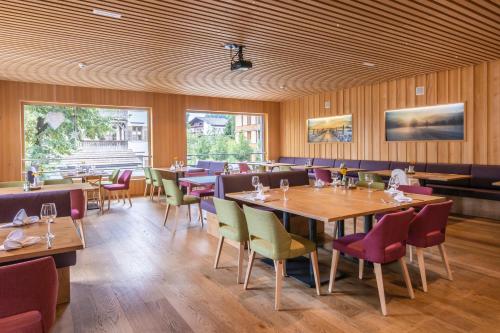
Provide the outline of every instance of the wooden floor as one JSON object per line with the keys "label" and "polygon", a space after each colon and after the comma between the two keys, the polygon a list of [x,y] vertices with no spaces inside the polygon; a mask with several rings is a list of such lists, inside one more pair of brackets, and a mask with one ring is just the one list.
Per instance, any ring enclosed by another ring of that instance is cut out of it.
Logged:
{"label": "wooden floor", "polygon": [[[365,269],[365,280],[357,280],[356,265],[342,258],[338,267],[348,275],[336,283],[336,292],[329,296],[326,285],[322,287],[323,296],[316,296],[314,290],[290,278],[285,278],[282,296],[282,311],[274,312],[274,270],[259,261],[254,266],[249,292],[236,283],[237,250],[229,246],[224,247],[220,262],[221,268],[215,271],[212,266],[217,240],[200,228],[193,208],[193,223],[189,226],[184,215],[174,239],[169,230],[162,225],[164,206],[142,198],[134,198],[132,208],[118,204],[112,205],[111,211],[100,216],[93,210],[85,220],[87,248],[78,253],[77,265],[71,269],[71,304],[58,307],[58,317],[54,332],[248,332],[252,331],[319,332],[498,332],[500,317],[500,224],[483,219],[451,218],[447,234],[447,248],[455,280],[451,282],[443,278],[446,274],[437,250],[426,255],[429,291],[426,295],[421,290],[417,266],[409,266],[416,297],[413,301],[408,298],[398,265],[383,266],[384,278],[389,317],[381,316],[373,270]],[[320,261],[330,265],[331,256],[329,251],[321,250]]]}

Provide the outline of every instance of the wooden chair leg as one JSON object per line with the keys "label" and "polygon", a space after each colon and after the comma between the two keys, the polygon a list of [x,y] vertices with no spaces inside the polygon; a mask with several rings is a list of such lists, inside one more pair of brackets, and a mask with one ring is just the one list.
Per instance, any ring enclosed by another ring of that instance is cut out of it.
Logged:
{"label": "wooden chair leg", "polygon": [[176,233],[178,221],[179,210],[179,206],[176,206],[175,217],[174,224],[174,228],[172,232],[174,234]]}
{"label": "wooden chair leg", "polygon": [[339,251],[334,249],[332,255],[332,259],[330,275],[329,287],[328,289],[329,293],[332,293],[335,281],[336,273],[338,265],[339,259]]}
{"label": "wooden chair leg", "polygon": [[199,220],[201,224],[202,228],[203,226],[203,216],[202,212],[201,203],[198,203],[198,208]]}
{"label": "wooden chair leg", "polygon": [[111,195],[111,191],[107,191],[108,206],[108,210],[110,210]]}
{"label": "wooden chair leg", "polygon": [[153,200],[153,198],[155,191],[156,190],[154,185],[152,184],[151,183],[150,192],[150,200]]}
{"label": "wooden chair leg", "polygon": [[376,278],[377,285],[379,296],[381,307],[382,313],[385,317],[387,314],[387,312],[385,299],[385,295],[383,283],[383,278],[382,273],[381,264],[377,263],[374,263],[374,270]]}
{"label": "wooden chair leg", "polygon": [[358,278],[361,280],[363,279],[364,267],[364,259],[359,259],[359,274]]}
{"label": "wooden chair leg", "polygon": [[283,263],[280,259],[279,261],[275,261],[277,269],[276,268],[275,285],[275,310],[279,310],[280,308],[280,300],[282,284],[283,279],[282,278]]}
{"label": "wooden chair leg", "polygon": [[120,192],[121,192],[123,203],[124,205],[126,203],[125,198],[125,191],[121,190]]}
{"label": "wooden chair leg", "polygon": [[145,197],[147,193],[149,183],[148,185],[146,182],[143,196]]}
{"label": "wooden chair leg", "polygon": [[130,206],[131,207],[132,207],[131,196],[130,197],[130,192],[128,189],[126,192]]}
{"label": "wooden chair leg", "polygon": [[220,257],[220,256],[222,249],[224,240],[224,236],[220,235],[219,238],[215,259],[214,265],[214,269],[217,269],[218,264]]}
{"label": "wooden chair leg", "polygon": [[411,299],[413,299],[415,298],[414,293],[412,286],[410,277],[408,271],[406,263],[404,258],[400,258],[399,261],[401,268],[404,280],[407,287],[408,292]]}
{"label": "wooden chair leg", "polygon": [[438,246],[440,251],[443,262],[445,266],[446,272],[447,270],[447,276],[450,281],[453,281],[453,278],[451,268],[449,264],[448,258],[446,253],[444,243],[443,243]]}
{"label": "wooden chair leg", "polygon": [[247,290],[253,264],[255,257],[255,251],[252,250],[250,255],[247,267],[244,284],[244,290]]}
{"label": "wooden chair leg", "polygon": [[167,205],[165,213],[164,222],[164,227],[166,224],[169,212],[170,206],[171,205],[167,203]]}
{"label": "wooden chair leg", "polygon": [[333,235],[333,239],[337,239],[338,227],[338,221],[335,221],[334,224]]}
{"label": "wooden chair leg", "polygon": [[311,258],[313,267],[313,271],[315,283],[316,291],[317,295],[319,296],[321,295],[320,288],[320,275],[318,263],[318,258],[317,251],[313,251],[312,253],[311,251]]}
{"label": "wooden chair leg", "polygon": [[243,242],[239,244],[238,261],[238,266],[237,283],[240,284],[244,282],[242,280],[243,276],[243,261],[245,250],[245,243]]}
{"label": "wooden chair leg", "polygon": [[428,291],[427,286],[426,275],[425,264],[424,259],[423,248],[416,247],[416,252],[419,269],[421,277],[423,291],[426,292]]}
{"label": "wooden chair leg", "polygon": [[355,216],[353,219],[353,233],[356,234],[357,226],[357,219]]}
{"label": "wooden chair leg", "polygon": [[160,201],[160,196],[162,191],[162,187],[160,186],[158,186],[157,197],[159,203]]}
{"label": "wooden chair leg", "polygon": [[76,220],[80,236],[83,244],[83,248],[87,247],[86,246],[83,223],[81,219],[77,219],[79,220]]}
{"label": "wooden chair leg", "polygon": [[409,249],[409,260],[411,264],[413,261],[413,247],[410,245],[408,245]]}
{"label": "wooden chair leg", "polygon": [[187,211],[189,223],[191,223],[191,205],[189,205],[191,204],[187,205],[188,213]]}

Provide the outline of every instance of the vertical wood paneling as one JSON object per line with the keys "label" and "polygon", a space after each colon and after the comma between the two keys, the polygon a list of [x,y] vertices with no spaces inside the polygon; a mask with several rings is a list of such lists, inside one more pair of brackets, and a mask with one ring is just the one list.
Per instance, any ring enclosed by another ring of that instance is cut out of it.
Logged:
{"label": "vertical wood paneling", "polygon": [[[307,96],[299,99],[281,102],[281,122],[287,124],[283,129],[287,132],[281,144],[281,155],[322,157],[326,158],[392,160],[426,162],[500,164],[500,132],[498,128],[500,121],[500,60],[492,62],[451,70],[409,77],[402,79],[382,82],[367,86],[336,90],[328,93]],[[384,110],[449,103],[466,102],[466,139],[462,142],[445,141],[425,142],[385,142]],[[353,143],[333,143],[307,144],[305,134],[306,130],[305,125],[306,119],[318,116],[345,114],[353,113]],[[300,126],[289,108],[298,100],[304,100],[304,103],[297,104],[301,117]],[[426,90],[425,95],[415,96],[416,86],[425,86]],[[325,99],[331,101],[331,109],[326,111],[323,107]],[[297,135],[295,140],[288,139],[293,132]],[[320,107],[317,106],[316,100],[320,100]]]}

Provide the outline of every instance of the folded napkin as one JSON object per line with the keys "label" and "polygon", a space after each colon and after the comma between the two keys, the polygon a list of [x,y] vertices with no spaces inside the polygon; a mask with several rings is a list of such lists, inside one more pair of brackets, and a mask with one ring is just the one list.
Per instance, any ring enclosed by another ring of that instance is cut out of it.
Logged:
{"label": "folded napkin", "polygon": [[29,246],[38,243],[42,238],[38,236],[26,236],[22,230],[18,229],[10,232],[6,239],[0,247],[0,251],[7,251],[21,248]]}
{"label": "folded napkin", "polygon": [[406,197],[402,191],[401,193],[399,193],[394,196],[394,200],[400,203],[412,202],[412,198],[407,196]]}
{"label": "folded napkin", "polygon": [[12,222],[11,223],[7,223],[0,225],[0,228],[14,227],[18,227],[38,222],[39,220],[38,216],[27,216],[25,209],[21,209],[16,215]]}
{"label": "folded napkin", "polygon": [[383,192],[390,194],[394,196],[401,194],[403,194],[403,192],[392,187],[388,189]]}
{"label": "folded napkin", "polygon": [[171,165],[170,169],[171,171],[175,171],[176,169],[174,165]]}

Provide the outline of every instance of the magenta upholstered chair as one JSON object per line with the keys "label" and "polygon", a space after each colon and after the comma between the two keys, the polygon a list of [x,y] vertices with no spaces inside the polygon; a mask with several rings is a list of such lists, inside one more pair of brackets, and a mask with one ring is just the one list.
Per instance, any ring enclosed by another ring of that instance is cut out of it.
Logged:
{"label": "magenta upholstered chair", "polygon": [[314,169],[314,172],[316,180],[321,180],[326,183],[332,183],[332,178],[331,173],[329,170],[323,169]]}
{"label": "magenta upholstered chair", "polygon": [[337,239],[333,241],[333,250],[332,263],[330,277],[329,292],[331,293],[333,289],[340,252],[344,253],[359,259],[359,278],[362,279],[365,260],[372,262],[374,267],[381,307],[383,315],[387,314],[384,291],[381,264],[399,261],[410,298],[414,298],[413,290],[404,258],[406,251],[406,243],[410,222],[414,216],[414,211],[411,207],[410,209],[385,215],[373,228],[369,233],[359,233],[353,234]]}
{"label": "magenta upholstered chair", "polygon": [[108,207],[108,211],[110,208],[111,197],[110,192],[118,191],[118,193],[122,193],[122,197],[124,204],[125,202],[125,193],[127,196],[131,207],[132,205],[129,189],[130,182],[132,174],[132,170],[124,170],[122,174],[118,177],[118,182],[115,184],[104,185],[103,188],[107,191]]}
{"label": "magenta upholstered chair", "polygon": [[251,171],[249,166],[247,165],[249,164],[243,163],[238,163],[238,168],[240,169],[240,173],[249,173]]}
{"label": "magenta upholstered chair", "polygon": [[77,225],[84,248],[85,246],[85,240],[83,226],[83,222],[82,220],[85,214],[85,207],[86,203],[85,200],[85,196],[83,190],[70,190],[71,212],[71,216],[73,220]]}
{"label": "magenta upholstered chair", "polygon": [[[184,177],[193,177],[206,176],[208,175],[208,171],[193,171],[189,172],[184,173]],[[192,184],[188,182],[184,181],[180,181],[182,182],[179,182],[179,187],[182,189],[184,186],[187,190],[187,194],[191,194],[190,193],[192,187]]]}
{"label": "magenta upholstered chair", "polygon": [[0,332],[4,333],[25,332],[41,332],[48,333],[55,322],[56,307],[58,288],[58,280],[56,268],[54,261],[51,256],[42,258],[0,267]]}
{"label": "magenta upholstered chair", "polygon": [[429,247],[438,246],[447,272],[448,279],[452,280],[452,273],[448,261],[444,246],[446,226],[453,201],[450,200],[445,202],[426,205],[418,214],[416,214],[411,222],[408,238],[407,245],[415,246],[422,283],[423,290],[427,293],[427,287],[425,266],[424,262],[423,249]]}

